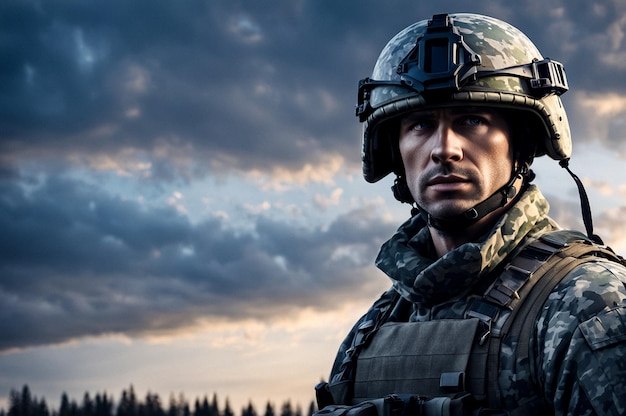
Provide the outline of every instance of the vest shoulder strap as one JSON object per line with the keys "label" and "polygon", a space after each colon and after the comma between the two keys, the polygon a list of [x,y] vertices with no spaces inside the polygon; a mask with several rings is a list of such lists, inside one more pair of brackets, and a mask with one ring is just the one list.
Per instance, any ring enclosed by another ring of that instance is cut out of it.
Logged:
{"label": "vest shoulder strap", "polygon": [[[510,314],[501,328],[495,328],[490,338],[488,365],[488,397],[495,402],[500,402],[500,393],[498,383],[499,362],[501,342],[511,333],[519,337],[516,353],[516,360],[529,357],[529,343],[536,319],[549,295],[563,278],[581,264],[601,258],[625,264],[624,259],[614,253],[610,248],[597,245],[581,233],[567,230],[560,230],[545,234],[522,249],[518,255],[505,267],[504,271],[486,292],[482,301],[477,302],[467,314],[471,317],[478,317],[490,326],[503,308],[510,309]],[[531,376],[534,367],[531,362]]]}

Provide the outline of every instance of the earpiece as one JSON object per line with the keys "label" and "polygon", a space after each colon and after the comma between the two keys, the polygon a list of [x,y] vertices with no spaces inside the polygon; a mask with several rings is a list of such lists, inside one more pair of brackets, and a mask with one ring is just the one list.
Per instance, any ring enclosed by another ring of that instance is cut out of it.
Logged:
{"label": "earpiece", "polygon": [[394,197],[400,202],[405,203],[412,204],[415,202],[406,182],[405,177],[399,176],[395,178],[394,184],[391,188],[393,192]]}

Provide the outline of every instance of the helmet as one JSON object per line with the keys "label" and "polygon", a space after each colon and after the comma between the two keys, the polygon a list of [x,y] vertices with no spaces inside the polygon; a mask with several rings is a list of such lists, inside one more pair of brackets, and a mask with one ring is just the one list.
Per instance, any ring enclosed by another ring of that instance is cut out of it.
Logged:
{"label": "helmet", "polygon": [[356,113],[363,125],[362,142],[362,164],[364,177],[369,182],[376,182],[392,172],[402,176],[403,168],[397,150],[397,116],[420,109],[464,105],[498,107],[515,110],[523,110],[524,123],[531,131],[521,139],[532,142],[530,158],[546,154],[559,162],[568,159],[571,153],[571,136],[566,114],[559,96],[569,88],[563,66],[559,63],[543,57],[532,42],[518,29],[498,19],[476,14],[440,14],[408,26],[389,41],[378,58],[371,77],[360,80]]}

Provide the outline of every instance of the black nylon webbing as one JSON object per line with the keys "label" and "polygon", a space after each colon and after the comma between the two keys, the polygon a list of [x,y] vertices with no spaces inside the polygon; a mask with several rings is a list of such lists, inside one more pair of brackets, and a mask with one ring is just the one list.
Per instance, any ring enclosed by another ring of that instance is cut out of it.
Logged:
{"label": "black nylon webbing", "polygon": [[[621,263],[621,259],[610,250],[586,242],[576,241],[571,243],[564,243],[561,248],[554,247],[554,254],[548,257],[545,262],[537,262],[536,270],[531,271],[528,282],[517,293],[520,298],[515,301],[520,305],[514,308],[504,324],[500,335],[490,338],[488,371],[497,376],[499,369],[500,343],[510,334],[519,334],[516,352],[516,362],[525,357],[529,357],[529,345],[532,333],[537,317],[549,295],[563,278],[581,264],[601,258],[607,258]],[[500,395],[497,377],[489,376],[488,381],[488,390],[490,395],[500,401]],[[530,362],[530,369],[534,382],[538,381],[534,372],[534,364]],[[529,411],[526,406],[524,412]],[[516,415],[515,411],[510,415]],[[554,241],[555,245],[559,240]],[[541,406],[538,401],[537,406]]]}

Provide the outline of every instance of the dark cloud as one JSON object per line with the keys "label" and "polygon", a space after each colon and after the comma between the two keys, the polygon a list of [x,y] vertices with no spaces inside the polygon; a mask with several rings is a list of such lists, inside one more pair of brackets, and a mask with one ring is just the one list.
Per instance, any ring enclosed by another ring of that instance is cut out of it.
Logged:
{"label": "dark cloud", "polygon": [[[294,169],[309,161],[315,163],[329,153],[340,153],[356,168],[358,164],[358,127],[353,115],[356,80],[368,75],[380,50],[391,36],[415,20],[426,18],[436,12],[461,10],[458,1],[443,1],[435,5],[396,0],[382,5],[378,2],[282,1],[267,5],[240,1],[215,3],[201,1],[175,2],[142,0],[133,2],[113,1],[102,7],[99,3],[10,1],[0,4],[3,64],[0,70],[0,128],[3,136],[0,142],[4,163],[17,163],[17,157],[89,159],[101,154],[113,157],[135,151],[159,165],[169,164],[169,170],[154,171],[161,178],[208,174],[211,168],[223,170],[271,169],[279,165]],[[496,4],[475,6],[474,11],[505,18],[528,33],[546,54],[565,61],[572,84],[579,88],[616,88],[605,73],[621,74],[626,68],[609,68],[607,56],[624,50],[618,42],[624,8],[619,1],[579,2],[579,7],[560,1],[547,8],[544,2],[527,1],[502,7]],[[165,143],[190,156],[184,168],[162,154]]]}
{"label": "dark cloud", "polygon": [[367,208],[338,217],[325,229],[299,228],[262,217],[257,218],[253,232],[242,234],[229,229],[217,220],[194,225],[171,208],[146,208],[136,202],[120,200],[80,181],[59,177],[38,182],[26,179],[0,182],[0,234],[4,236],[0,245],[0,312],[2,316],[0,349],[55,343],[78,337],[111,333],[135,334],[158,330],[171,330],[191,325],[199,319],[269,319],[287,311],[307,307],[327,307],[333,305],[349,287],[356,295],[362,286],[379,245],[390,232],[390,224],[373,221],[375,213]]}

